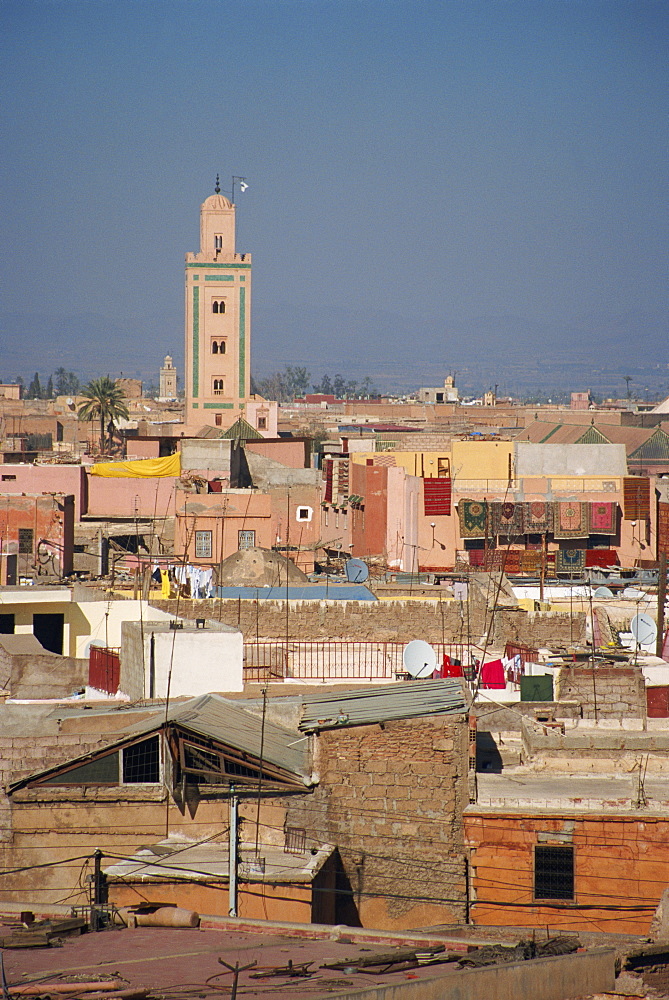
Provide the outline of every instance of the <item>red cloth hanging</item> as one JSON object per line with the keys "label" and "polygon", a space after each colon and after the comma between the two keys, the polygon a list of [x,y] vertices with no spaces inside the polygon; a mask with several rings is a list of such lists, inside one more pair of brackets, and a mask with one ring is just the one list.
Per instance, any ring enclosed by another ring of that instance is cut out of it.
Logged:
{"label": "red cloth hanging", "polygon": [[481,687],[489,689],[504,689],[506,686],[504,666],[501,659],[498,659],[484,663],[481,669]]}

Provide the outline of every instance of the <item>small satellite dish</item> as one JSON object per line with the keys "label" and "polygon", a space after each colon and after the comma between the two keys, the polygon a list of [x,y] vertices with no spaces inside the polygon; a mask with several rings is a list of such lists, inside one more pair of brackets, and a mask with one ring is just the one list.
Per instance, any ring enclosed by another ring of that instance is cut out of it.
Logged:
{"label": "small satellite dish", "polygon": [[613,598],[614,596],[613,592],[609,588],[605,586],[600,586],[593,592],[593,597],[598,598]]}
{"label": "small satellite dish", "polygon": [[437,666],[437,655],[432,646],[424,640],[416,639],[408,643],[403,650],[403,664],[406,672],[415,678],[429,678]]}
{"label": "small satellite dish", "polygon": [[632,618],[630,625],[630,629],[637,643],[643,646],[650,645],[655,641],[657,634],[657,627],[655,622],[650,615],[643,613],[639,613]]}
{"label": "small satellite dish", "polygon": [[646,596],[644,592],[636,588],[630,587],[626,587],[622,592],[622,597],[627,599],[634,600],[640,600]]}
{"label": "small satellite dish", "polygon": [[368,579],[369,573],[368,566],[362,560],[355,558],[351,558],[346,561],[345,570],[347,580],[352,583],[363,583]]}

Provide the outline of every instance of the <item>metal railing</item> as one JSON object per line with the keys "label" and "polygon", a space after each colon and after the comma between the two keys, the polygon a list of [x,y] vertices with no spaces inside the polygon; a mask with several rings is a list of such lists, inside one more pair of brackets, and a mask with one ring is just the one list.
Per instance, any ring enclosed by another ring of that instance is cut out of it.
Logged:
{"label": "metal railing", "polygon": [[[288,641],[277,639],[245,644],[244,661],[244,676],[246,680],[290,679],[317,681],[356,680],[379,681],[392,681],[405,674],[402,653],[406,644],[394,642],[347,641],[331,640],[309,641]],[[437,655],[437,666],[442,666],[444,654],[463,663],[470,662],[466,643],[438,643],[431,643]]]}

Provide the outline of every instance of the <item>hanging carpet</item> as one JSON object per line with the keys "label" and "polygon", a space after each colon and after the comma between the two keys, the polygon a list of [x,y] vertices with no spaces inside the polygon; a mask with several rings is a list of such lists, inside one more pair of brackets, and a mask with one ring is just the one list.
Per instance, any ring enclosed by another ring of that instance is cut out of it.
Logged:
{"label": "hanging carpet", "polygon": [[610,501],[605,502],[592,502],[590,506],[590,529],[592,533],[599,534],[616,534],[617,528],[617,503]]}
{"label": "hanging carpet", "polygon": [[528,534],[546,534],[552,532],[553,528],[553,508],[551,502],[541,501],[529,501],[524,504],[524,532]]}
{"label": "hanging carpet", "polygon": [[554,535],[555,539],[582,538],[589,536],[589,522],[590,504],[586,502],[572,501],[561,501],[556,504],[557,509],[554,519]]}
{"label": "hanging carpet", "polygon": [[424,494],[424,512],[425,516],[435,516],[450,515],[451,511],[451,478],[426,478],[423,480]]}
{"label": "hanging carpet", "polygon": [[478,538],[485,537],[487,524],[488,512],[488,505],[486,501],[477,501],[467,499],[459,501],[458,508],[460,527],[460,535],[464,538]]}
{"label": "hanging carpet", "polygon": [[493,501],[491,504],[492,522],[492,534],[496,535],[513,536],[521,535],[524,533],[523,524],[523,504],[508,501],[502,502],[497,502]]}
{"label": "hanging carpet", "polygon": [[585,569],[586,561],[586,550],[582,549],[561,549],[556,552],[556,572],[561,573],[580,573]]}

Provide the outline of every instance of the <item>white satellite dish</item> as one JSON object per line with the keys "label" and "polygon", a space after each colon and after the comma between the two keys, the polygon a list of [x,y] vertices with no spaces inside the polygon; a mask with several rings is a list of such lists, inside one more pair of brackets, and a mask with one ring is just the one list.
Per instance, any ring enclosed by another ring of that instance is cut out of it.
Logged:
{"label": "white satellite dish", "polygon": [[636,588],[630,587],[626,587],[622,592],[622,597],[627,599],[634,600],[639,600],[643,599],[646,595],[644,592]]}
{"label": "white satellite dish", "polygon": [[414,678],[429,678],[436,668],[437,662],[437,654],[431,645],[423,640],[417,639],[409,642],[403,650],[403,664],[406,672]]}
{"label": "white satellite dish", "polygon": [[369,574],[368,566],[362,560],[354,558],[349,558],[345,565],[345,572],[348,581],[356,584],[365,582],[368,578]]}
{"label": "white satellite dish", "polygon": [[651,616],[645,613],[639,613],[632,618],[630,625],[630,629],[637,643],[643,646],[650,645],[655,641],[657,634],[657,627],[655,622]]}
{"label": "white satellite dish", "polygon": [[593,597],[598,598],[613,598],[614,596],[613,592],[609,588],[605,586],[600,586],[593,592]]}

